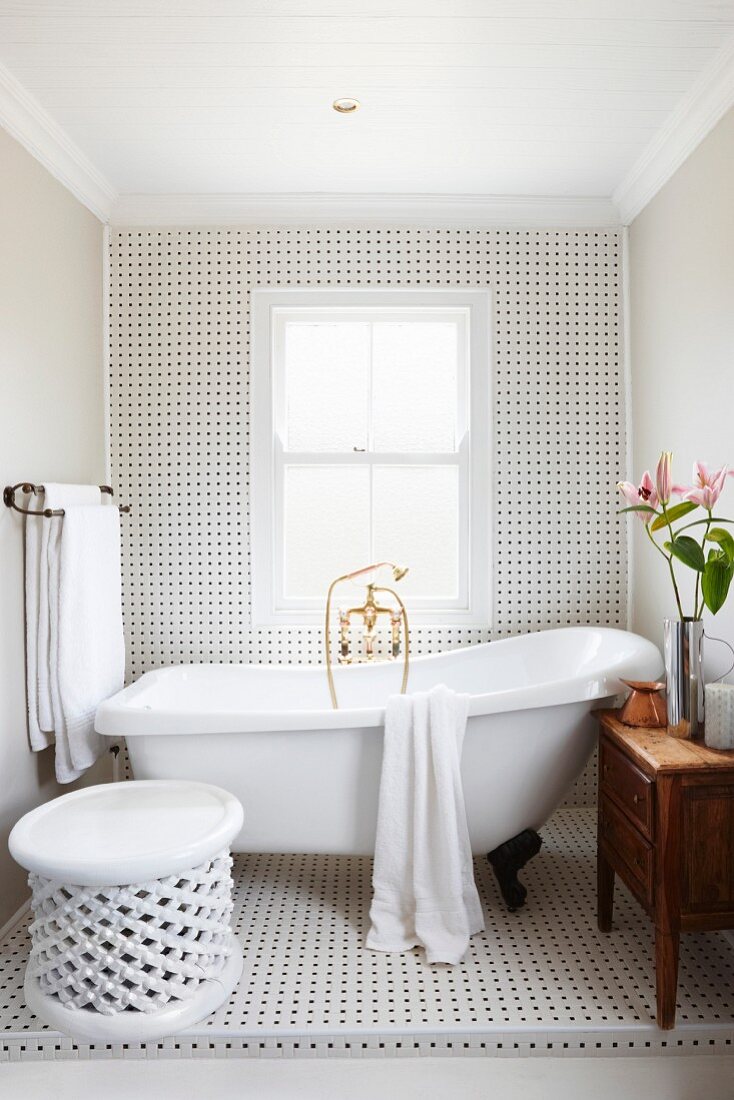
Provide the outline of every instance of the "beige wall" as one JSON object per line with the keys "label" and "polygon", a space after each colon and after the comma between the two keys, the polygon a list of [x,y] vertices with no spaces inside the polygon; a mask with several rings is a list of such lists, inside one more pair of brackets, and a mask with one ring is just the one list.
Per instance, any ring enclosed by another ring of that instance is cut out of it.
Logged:
{"label": "beige wall", "polygon": [[[677,476],[688,483],[694,458],[734,466],[734,110],[730,111],[632,224],[629,233],[632,408],[634,475],[655,463],[661,449],[673,449]],[[663,562],[646,542],[639,522],[635,521],[632,604],[634,628],[660,642],[663,616],[675,610]],[[734,591],[730,603],[715,618],[707,617],[707,630],[734,643]],[[709,644],[708,675],[718,675],[728,664],[720,646]],[[734,516],[734,480],[730,478],[719,514]]]}
{"label": "beige wall", "polygon": [[[22,480],[92,482],[104,480],[104,438],[102,344],[102,227],[99,221],[18,144],[0,128],[0,486]],[[25,713],[23,591],[23,520],[2,506],[0,518],[0,927],[26,897],[25,873],[12,862],[7,850],[7,836],[13,824],[24,812],[60,792],[54,781],[53,750],[33,755],[28,748]],[[107,761],[97,768],[107,772]]]}

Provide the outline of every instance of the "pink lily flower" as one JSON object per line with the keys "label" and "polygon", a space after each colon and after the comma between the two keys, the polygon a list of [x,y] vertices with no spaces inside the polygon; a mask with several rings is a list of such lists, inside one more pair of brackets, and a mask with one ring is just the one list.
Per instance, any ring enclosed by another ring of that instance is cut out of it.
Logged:
{"label": "pink lily flower", "polygon": [[[618,488],[630,505],[646,504],[655,510],[659,502],[656,489],[649,471],[645,471],[638,487],[630,482],[618,482]],[[646,525],[654,518],[653,512],[643,512],[635,513]]]}
{"label": "pink lily flower", "polygon": [[661,455],[657,466],[656,475],[656,488],[658,497],[661,504],[666,505],[670,499],[672,488],[672,476],[671,472],[672,460],[672,453],[663,451]]}
{"label": "pink lily flower", "polygon": [[723,489],[728,471],[728,467],[724,466],[714,471],[710,471],[704,462],[697,461],[694,465],[693,472],[693,486],[688,488],[682,487],[683,498],[711,511],[719,498]]}

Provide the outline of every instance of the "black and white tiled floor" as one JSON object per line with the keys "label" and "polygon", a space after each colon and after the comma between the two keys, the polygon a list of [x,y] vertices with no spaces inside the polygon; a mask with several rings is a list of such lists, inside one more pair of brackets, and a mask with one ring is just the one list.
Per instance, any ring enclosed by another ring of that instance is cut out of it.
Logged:
{"label": "black and white tiled floor", "polygon": [[561,809],[543,830],[544,848],[521,874],[528,888],[528,905],[518,913],[506,912],[485,859],[476,861],[476,875],[488,918],[485,934],[475,937],[463,965],[455,968],[427,966],[421,951],[388,956],[363,949],[370,895],[370,860],[312,856],[245,856],[236,858],[235,924],[246,954],[244,976],[230,1001],[204,1023],[177,1037],[146,1045],[80,1047],[42,1025],[24,1005],[22,987],[28,943],[26,918],[0,946],[0,1060],[71,1058],[222,1056],[307,1056],[595,1054],[693,1053],[734,1053],[734,942],[722,933],[689,934],[682,938],[677,1029],[663,1034],[654,1025],[653,935],[649,922],[622,886],[617,887],[614,930],[608,936],[597,932],[595,916],[595,811]]}

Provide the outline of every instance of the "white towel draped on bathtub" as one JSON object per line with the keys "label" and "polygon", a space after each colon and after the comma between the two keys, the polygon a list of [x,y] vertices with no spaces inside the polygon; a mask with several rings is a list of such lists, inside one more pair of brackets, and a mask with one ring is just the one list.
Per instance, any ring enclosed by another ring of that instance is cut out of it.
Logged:
{"label": "white towel draped on bathtub", "polygon": [[440,684],[429,692],[390,698],[387,706],[373,877],[374,896],[370,912],[371,926],[366,940],[368,949],[399,953],[422,945],[429,963],[459,964],[468,946],[470,936],[484,929],[484,918],[475,884],[460,769],[461,755],[470,699]]}

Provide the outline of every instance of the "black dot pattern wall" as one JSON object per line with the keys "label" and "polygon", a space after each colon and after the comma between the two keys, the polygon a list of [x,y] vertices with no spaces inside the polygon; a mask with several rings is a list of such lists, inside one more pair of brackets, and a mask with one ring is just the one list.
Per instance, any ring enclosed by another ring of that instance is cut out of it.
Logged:
{"label": "black dot pattern wall", "polygon": [[321,658],[318,628],[251,628],[250,615],[248,475],[249,403],[249,290],[256,286],[488,286],[492,289],[494,320],[492,378],[494,440],[493,467],[493,621],[484,628],[415,628],[412,649],[420,653],[563,624],[596,623],[623,626],[626,620],[626,531],[616,514],[615,484],[625,474],[625,423],[621,317],[621,235],[616,231],[478,230],[362,227],[350,228],[112,231],[110,247],[110,444],[113,482],[134,508],[124,525],[124,602],[131,678],[157,665],[193,661],[312,662]]}

